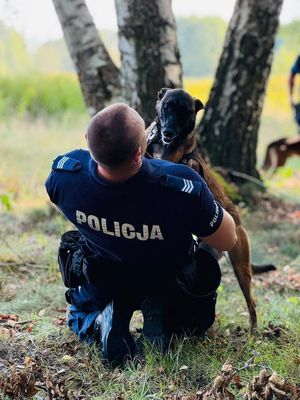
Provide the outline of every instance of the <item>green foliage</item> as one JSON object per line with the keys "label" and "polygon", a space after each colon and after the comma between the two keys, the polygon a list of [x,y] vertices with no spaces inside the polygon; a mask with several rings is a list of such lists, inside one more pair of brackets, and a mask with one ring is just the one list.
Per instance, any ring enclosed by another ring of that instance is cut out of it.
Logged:
{"label": "green foliage", "polygon": [[63,114],[67,111],[72,111],[75,113],[85,113],[85,107],[77,79],[74,74],[62,74],[58,75],[45,75],[9,77],[0,79],[0,115],[5,116],[10,115],[21,116],[25,114],[35,117],[39,115],[59,115]]}
{"label": "green foliage", "polygon": [[10,76],[18,74],[23,74],[31,70],[33,64],[32,59],[29,53],[28,53],[24,39],[21,34],[20,34],[13,29],[5,26],[1,20],[0,22],[0,76]]}
{"label": "green foliage", "polygon": [[221,53],[226,29],[226,25],[225,21],[218,17],[210,17],[200,18],[192,16],[194,17],[182,17],[177,19],[178,42],[183,66],[183,72],[185,76],[203,76],[212,75],[217,65],[218,60]]}
{"label": "green foliage", "polygon": [[7,194],[1,194],[0,197],[0,205],[4,206],[5,210],[7,211],[11,211],[12,207],[11,200],[10,196]]}
{"label": "green foliage", "polygon": [[38,47],[33,56],[34,61],[35,69],[41,73],[46,74],[53,73],[70,72],[74,72],[74,67],[69,55],[64,39],[59,39],[61,40],[47,42]]}
{"label": "green foliage", "polygon": [[294,21],[290,23],[281,26],[278,33],[276,41],[275,50],[275,54],[273,68],[274,73],[286,73],[290,70],[292,65],[295,61],[297,56],[300,52],[300,21]]}
{"label": "green foliage", "polygon": [[[73,63],[71,59],[64,39],[54,40],[56,41],[49,41],[39,46],[31,55],[34,61],[34,69],[40,73],[44,74],[66,72],[73,72],[75,71]],[[119,66],[120,64],[120,55],[118,45],[117,33],[110,30],[101,30],[99,34],[111,57],[114,63]]]}
{"label": "green foliage", "polygon": [[225,180],[222,175],[215,171],[211,171],[218,182],[224,189],[225,192],[231,200],[235,203],[237,203],[241,201],[242,199],[241,194],[240,196],[238,187],[233,184],[230,183]]}
{"label": "green foliage", "polygon": [[[191,16],[189,17],[178,17],[177,22],[177,30],[178,42],[183,66],[184,76],[189,77],[210,76],[214,74],[222,50],[227,24],[221,17],[202,17]],[[65,72],[74,72],[74,67],[69,55],[64,39],[46,42],[33,51],[27,50],[23,36],[0,21],[0,76],[11,76],[29,74],[36,72],[43,74]],[[273,68],[273,72],[277,74],[287,74],[300,49],[300,21],[296,21],[281,26],[277,35]],[[109,53],[116,65],[120,65],[120,54],[118,48],[117,32],[102,29],[99,33]]]}
{"label": "green foliage", "polygon": [[[6,26],[4,22],[0,20],[0,76],[3,77],[21,75],[29,75],[35,73],[45,74],[67,72],[74,72],[74,66],[70,57],[67,47],[63,38],[61,39],[44,43],[34,50],[30,51],[28,50],[23,36],[13,28]],[[117,65],[120,65],[120,57],[118,48],[117,33],[110,30],[101,30],[99,33],[113,60]]]}

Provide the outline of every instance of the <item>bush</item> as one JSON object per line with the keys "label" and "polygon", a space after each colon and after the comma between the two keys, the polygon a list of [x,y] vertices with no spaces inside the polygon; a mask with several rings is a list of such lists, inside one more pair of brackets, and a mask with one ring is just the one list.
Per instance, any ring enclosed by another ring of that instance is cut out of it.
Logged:
{"label": "bush", "polygon": [[24,76],[0,78],[0,116],[6,116],[10,115],[21,116],[28,115],[32,117],[36,117],[41,115],[52,116],[57,116],[67,113],[65,112],[85,113],[86,110],[79,85],[75,74],[67,74],[52,75]]}

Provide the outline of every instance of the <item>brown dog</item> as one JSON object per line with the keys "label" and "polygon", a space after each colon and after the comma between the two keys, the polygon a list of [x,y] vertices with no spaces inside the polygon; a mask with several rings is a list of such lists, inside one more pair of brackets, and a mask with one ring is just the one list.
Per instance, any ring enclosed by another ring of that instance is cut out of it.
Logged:
{"label": "brown dog", "polygon": [[270,170],[272,176],[274,174],[278,167],[284,166],[288,158],[294,155],[300,156],[300,138],[298,135],[297,137],[283,138],[273,142],[268,145],[262,170],[266,171]]}
{"label": "brown dog", "polygon": [[203,105],[200,100],[194,98],[182,89],[167,89],[163,88],[158,93],[158,99],[156,107],[157,115],[155,120],[146,131],[147,135],[147,150],[148,156],[167,160],[178,163],[185,163],[202,175],[215,198],[221,205],[225,209],[231,214],[235,222],[238,240],[234,248],[228,252],[229,257],[240,286],[245,298],[249,310],[251,331],[257,327],[257,318],[255,301],[252,296],[252,270],[256,272],[263,272],[276,268],[272,265],[257,266],[251,265],[250,246],[248,236],[246,231],[242,224],[238,210],[225,193],[223,189],[214,177],[199,151],[195,129],[196,115],[199,110],[203,109]]}

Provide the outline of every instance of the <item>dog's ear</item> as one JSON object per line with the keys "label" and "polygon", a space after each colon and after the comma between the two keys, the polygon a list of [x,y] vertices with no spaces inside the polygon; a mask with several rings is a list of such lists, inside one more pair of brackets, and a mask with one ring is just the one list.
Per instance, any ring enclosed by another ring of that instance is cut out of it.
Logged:
{"label": "dog's ear", "polygon": [[196,113],[201,110],[204,109],[204,106],[202,102],[198,99],[194,98],[195,109]]}
{"label": "dog's ear", "polygon": [[167,88],[163,88],[161,89],[157,92],[157,96],[158,100],[160,100],[164,97],[165,93],[170,89]]}

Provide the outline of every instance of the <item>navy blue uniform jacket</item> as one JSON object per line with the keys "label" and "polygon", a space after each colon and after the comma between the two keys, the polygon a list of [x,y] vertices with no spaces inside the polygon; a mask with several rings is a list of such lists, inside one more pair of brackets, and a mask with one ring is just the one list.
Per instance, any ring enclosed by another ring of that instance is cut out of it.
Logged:
{"label": "navy blue uniform jacket", "polygon": [[[85,238],[88,250],[93,255],[99,255],[111,261],[120,262],[124,269],[122,276],[126,280],[126,274],[133,276],[140,281],[155,281],[160,280],[184,266],[188,262],[193,242],[192,234],[199,236],[208,236],[217,230],[222,220],[223,213],[222,209],[215,200],[203,179],[189,167],[161,160],[143,160],[142,166],[138,173],[123,183],[112,183],[99,176],[97,172],[97,165],[87,150],[76,150],[58,157],[54,161],[51,172],[46,182],[46,188],[52,202],[58,206],[68,220],[72,222]],[[130,270],[135,272],[130,274]]]}

